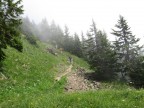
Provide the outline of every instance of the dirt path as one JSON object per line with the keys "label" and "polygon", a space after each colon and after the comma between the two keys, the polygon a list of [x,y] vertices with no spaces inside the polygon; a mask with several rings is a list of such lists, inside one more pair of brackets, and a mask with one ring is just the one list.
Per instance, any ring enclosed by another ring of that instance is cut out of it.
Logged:
{"label": "dirt path", "polygon": [[65,87],[66,92],[71,92],[80,91],[91,90],[95,90],[99,89],[100,85],[100,83],[95,81],[91,81],[85,77],[85,73],[86,73],[85,69],[81,68],[76,69],[74,73],[72,70],[72,65],[70,65],[66,70],[65,72],[60,74],[56,77],[55,78],[56,81],[58,81],[64,76],[68,77],[67,78],[67,83]]}
{"label": "dirt path", "polygon": [[59,81],[62,77],[68,75],[66,74],[71,73],[72,67],[74,66],[70,65],[67,70],[63,73],[59,75],[54,79],[57,81]]}
{"label": "dirt path", "polygon": [[67,79],[67,84],[65,88],[66,91],[69,92],[82,91],[91,90],[95,90],[99,89],[100,85],[100,83],[96,81],[91,81],[85,77],[85,75],[86,71],[84,69],[80,68],[78,68],[75,72],[68,74]]}

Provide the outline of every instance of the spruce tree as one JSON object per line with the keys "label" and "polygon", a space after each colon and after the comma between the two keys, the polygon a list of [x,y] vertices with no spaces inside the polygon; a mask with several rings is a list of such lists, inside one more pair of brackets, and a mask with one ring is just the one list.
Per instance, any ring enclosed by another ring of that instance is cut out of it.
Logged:
{"label": "spruce tree", "polygon": [[83,58],[86,59],[86,50],[85,52],[86,44],[86,40],[82,31],[81,36],[81,43],[82,55]]}
{"label": "spruce tree", "polygon": [[97,34],[97,30],[96,25],[94,21],[95,20],[92,20],[92,24],[90,30],[91,34],[95,37],[95,41],[96,49],[98,49],[100,43],[99,42],[99,38]]}
{"label": "spruce tree", "polygon": [[62,30],[59,25],[56,27],[56,31],[54,36],[55,36],[54,40],[56,43],[58,47],[58,48],[62,48],[63,46],[63,40],[64,34]]}
{"label": "spruce tree", "polygon": [[86,53],[86,58],[90,63],[93,59],[93,57],[95,50],[95,41],[93,35],[89,32],[87,32],[87,38],[89,38],[85,41],[86,43],[85,51]]}
{"label": "spruce tree", "polygon": [[63,47],[65,51],[71,52],[72,48],[71,50],[71,46],[70,43],[71,45],[70,39],[69,30],[67,26],[65,26],[64,35],[64,42]]}
{"label": "spruce tree", "polygon": [[118,62],[120,67],[119,70],[121,74],[123,79],[126,80],[125,77],[129,72],[131,67],[131,61],[133,60],[139,55],[138,52],[140,48],[137,44],[139,40],[139,39],[135,37],[130,30],[130,26],[129,28],[127,21],[126,21],[123,16],[119,16],[119,18],[118,23],[114,26],[118,29],[117,30],[111,29],[113,30],[112,34],[116,36],[116,41],[114,41],[114,44],[118,59],[119,59]]}
{"label": "spruce tree", "polygon": [[44,41],[48,42],[46,41],[50,41],[50,39],[52,36],[51,35],[50,26],[46,18],[42,19],[42,20],[38,26],[40,36],[39,34],[39,36],[40,40]]}
{"label": "spruce tree", "polygon": [[97,37],[99,38],[99,45],[98,49],[94,52],[93,59],[92,58],[90,65],[91,63],[91,68],[94,69],[95,73],[96,71],[96,76],[97,80],[114,80],[116,77],[117,70],[116,69],[117,65],[116,61],[117,61],[115,52],[116,51],[112,50],[110,42],[108,41],[106,33],[99,30],[97,33]]}
{"label": "spruce tree", "polygon": [[85,50],[87,53],[87,59],[91,67],[96,73],[96,75],[97,79],[102,80],[114,80],[114,79],[116,76],[116,71],[117,73],[116,69],[117,65],[116,61],[117,61],[115,52],[112,48],[110,42],[108,41],[106,33],[99,30],[97,30],[96,25],[94,21],[92,21],[92,26],[91,24],[90,30],[87,34],[88,39],[86,41],[86,46]]}
{"label": "spruce tree", "polygon": [[97,35],[97,30],[96,25],[93,19],[92,22],[92,26],[91,24],[90,29],[87,33],[88,40],[87,38],[86,43],[87,44],[86,47],[87,58],[90,63],[92,59],[93,61],[93,56],[94,52],[96,52],[97,51],[99,47],[99,42],[100,44],[99,39],[99,37]]}
{"label": "spruce tree", "polygon": [[22,0],[1,0],[0,3],[0,61],[1,63],[4,58],[5,58],[5,54],[3,50],[4,49],[6,49],[8,45],[17,49],[18,51],[22,51],[22,44],[20,40],[20,34],[18,28],[18,27],[21,23],[21,19],[19,18],[20,16],[23,12],[22,8],[24,7],[21,5],[20,5]]}
{"label": "spruce tree", "polygon": [[74,36],[74,54],[79,57],[82,57],[82,52],[81,43],[79,37],[77,33],[75,33]]}

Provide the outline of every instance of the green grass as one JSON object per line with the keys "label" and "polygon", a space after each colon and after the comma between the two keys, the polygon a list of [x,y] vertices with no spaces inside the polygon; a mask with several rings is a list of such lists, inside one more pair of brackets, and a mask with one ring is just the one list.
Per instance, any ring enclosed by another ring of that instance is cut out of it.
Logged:
{"label": "green grass", "polygon": [[[55,75],[59,72],[63,72],[70,65],[67,60],[67,59],[70,54],[65,52],[64,51],[61,55],[59,52],[58,56],[55,56],[51,54],[46,51],[46,47],[50,47],[45,43],[43,43],[39,42],[39,48],[30,45],[27,41],[23,39],[23,47],[24,45],[23,53],[21,53],[14,49],[9,47],[8,48],[5,52],[7,56],[6,60],[4,62],[4,70],[2,73],[8,78],[4,80],[0,80],[0,108],[7,107],[11,108],[12,107],[16,108],[17,107],[24,107],[22,108],[30,107],[32,102],[35,106],[37,106],[37,102],[42,99],[46,96],[52,98],[54,94],[55,95],[63,92],[66,81],[65,79],[60,81],[61,82],[56,82],[54,79]],[[80,60],[76,57],[75,61],[79,61]],[[86,67],[87,63],[83,61],[85,65]]]}
{"label": "green grass", "polygon": [[117,83],[102,83],[102,87],[100,90],[94,91],[83,92],[67,93],[64,92],[64,87],[67,79],[63,78],[57,83],[54,79],[55,75],[63,71],[70,65],[67,60],[69,55],[73,57],[74,61],[73,65],[74,69],[78,67],[82,67],[88,70],[89,66],[85,61],[66,52],[63,52],[61,55],[59,52],[58,56],[54,56],[46,51],[46,47],[50,46],[45,43],[38,42],[39,46],[38,48],[30,45],[27,41],[23,39],[23,44],[24,48],[23,53],[21,53],[12,48],[5,50],[7,57],[4,63],[4,69],[3,74],[8,78],[4,80],[0,80],[0,108],[144,108],[144,90],[136,90],[126,85]]}
{"label": "green grass", "polygon": [[[59,106],[56,108],[143,108],[144,106],[144,102],[143,104],[144,98],[144,92],[143,90],[141,91],[134,90],[130,91],[125,90],[121,91],[117,90],[100,90],[98,91],[90,91],[86,92],[74,93],[63,95],[58,96],[54,107],[57,106]],[[52,105],[51,107],[53,107]]]}

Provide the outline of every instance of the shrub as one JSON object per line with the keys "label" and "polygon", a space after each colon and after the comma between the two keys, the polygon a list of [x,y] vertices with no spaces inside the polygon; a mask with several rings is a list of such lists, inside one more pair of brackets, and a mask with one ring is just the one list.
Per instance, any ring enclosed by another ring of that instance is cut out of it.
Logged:
{"label": "shrub", "polygon": [[30,35],[26,35],[26,38],[29,43],[35,46],[39,46],[37,44],[37,40],[34,36]]}

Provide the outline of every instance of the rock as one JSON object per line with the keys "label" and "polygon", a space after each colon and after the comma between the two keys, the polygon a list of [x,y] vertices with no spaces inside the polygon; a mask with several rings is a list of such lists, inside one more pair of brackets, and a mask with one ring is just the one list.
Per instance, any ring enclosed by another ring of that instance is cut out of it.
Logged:
{"label": "rock", "polygon": [[84,74],[85,74],[85,70],[81,68],[77,68],[76,73],[72,73],[67,76],[67,84],[65,90],[68,92],[80,91],[80,90],[84,91],[85,90],[90,90],[94,89],[95,90],[99,89],[100,83],[95,81],[92,81],[92,82],[87,79]]}

